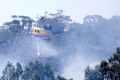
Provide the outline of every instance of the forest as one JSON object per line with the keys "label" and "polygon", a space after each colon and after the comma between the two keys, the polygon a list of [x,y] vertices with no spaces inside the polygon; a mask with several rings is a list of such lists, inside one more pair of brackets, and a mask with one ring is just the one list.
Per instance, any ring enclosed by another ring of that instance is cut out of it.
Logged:
{"label": "forest", "polygon": [[[7,22],[6,22],[1,26],[0,27],[0,60],[1,64],[0,69],[1,74],[0,75],[0,80],[120,80],[120,47],[119,49],[120,43],[120,34],[119,36],[120,28],[120,16],[113,16],[112,18],[108,19],[101,17],[103,16],[97,15],[89,15],[85,17],[83,23],[73,22],[70,29],[67,33],[64,33],[59,35],[55,35],[51,40],[47,41],[42,41],[43,45],[45,45],[45,49],[47,53],[43,55],[43,57],[38,56],[37,53],[36,49],[36,45],[34,44],[35,40],[31,37],[30,32],[32,25],[32,24],[36,21],[28,16],[18,15],[12,15],[11,17],[11,21]],[[52,33],[54,33],[54,31],[59,31],[59,30],[64,28],[66,24],[73,20],[69,16],[65,15],[61,12],[59,12],[52,14],[52,13],[48,15],[49,19],[48,21],[51,25],[52,29]],[[90,68],[92,67],[88,65],[96,62],[100,62],[98,64],[92,65],[95,68]],[[54,54],[51,53],[56,53]]]}

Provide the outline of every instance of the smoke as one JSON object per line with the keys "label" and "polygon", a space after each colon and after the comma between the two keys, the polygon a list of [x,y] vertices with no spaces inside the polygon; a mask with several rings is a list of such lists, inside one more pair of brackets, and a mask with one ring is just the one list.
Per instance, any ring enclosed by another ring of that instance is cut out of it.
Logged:
{"label": "smoke", "polygon": [[19,35],[15,37],[14,37],[11,39],[10,39],[7,41],[3,43],[0,43],[3,45],[0,45],[1,49],[0,47],[0,58],[1,64],[0,68],[1,66],[0,70],[1,68],[0,72],[0,74],[8,61],[9,61],[13,63],[14,66],[15,64],[15,63],[19,62],[24,65],[27,65],[25,64],[32,60],[36,60],[35,59],[37,56],[34,54],[32,53],[35,53],[36,49],[35,51],[34,46],[32,43],[32,40],[30,36],[26,36],[25,32],[23,35],[23,33]]}
{"label": "smoke", "polygon": [[[13,63],[14,66],[15,64],[15,63],[19,62],[24,66],[31,61],[38,60],[42,59],[41,61],[46,62],[47,58],[50,57],[57,56],[58,54],[58,53],[54,48],[53,46],[52,48],[52,45],[46,42],[45,41],[38,38],[34,38],[29,34],[28,33],[23,31],[24,32],[20,32],[22,33],[18,35],[12,38],[13,39],[7,39],[9,40],[3,43],[0,43],[3,45],[0,45],[0,62],[1,60],[0,72],[0,74],[8,61],[9,61]],[[45,59],[46,57],[46,61]],[[43,59],[44,58],[44,61]]]}
{"label": "smoke", "polygon": [[83,80],[84,76],[84,68],[88,65],[85,63],[89,63],[89,61],[88,60],[84,60],[86,59],[82,56],[78,55],[74,55],[74,56],[69,57],[65,63],[67,64],[64,64],[64,68],[62,74],[62,76],[66,76],[64,77],[71,79],[69,78],[73,78],[75,80]]}
{"label": "smoke", "polygon": [[52,62],[58,63],[61,66],[57,66],[62,76],[68,78],[72,78],[75,80],[83,80],[84,76],[84,71],[86,67],[93,63],[99,62],[108,58],[112,53],[113,52],[115,52],[116,46],[117,48],[120,44],[120,34],[119,36],[120,28],[120,22],[119,24],[120,18],[119,17],[115,18],[111,18],[110,20],[105,20],[101,22],[94,23],[78,24],[75,23],[70,29],[68,32],[61,34],[50,40],[44,40],[37,38],[33,38],[25,32],[24,32],[20,35],[17,36],[13,39],[8,41],[1,45],[0,46],[0,61],[2,62],[0,68],[1,70],[8,60],[14,63],[19,62],[23,64],[24,65],[28,62],[38,59],[44,58],[45,59],[51,57],[57,59]]}
{"label": "smoke", "polygon": [[[62,47],[62,51],[64,54],[61,59],[62,67],[62,72],[61,74],[67,78],[72,78],[76,80],[83,80],[84,76],[84,72],[87,66],[89,66],[91,64],[100,62],[100,61],[108,59],[111,55],[115,51],[118,46],[120,46],[120,34],[119,36],[120,28],[120,23],[117,21],[120,21],[120,17],[114,18],[114,17],[109,20],[105,20],[101,22],[92,23],[82,24],[76,24],[72,26],[69,32],[63,35],[61,35],[61,41],[60,41],[63,46]],[[93,67],[92,65],[91,67]]]}
{"label": "smoke", "polygon": [[36,47],[37,51],[37,55],[41,57],[51,57],[59,55],[58,54],[57,50],[55,50],[53,46],[48,43],[48,42],[44,40],[39,37],[34,37],[33,36]]}
{"label": "smoke", "polygon": [[61,75],[69,79],[72,78],[75,80],[83,80],[84,78],[84,72],[86,68],[86,67],[90,65],[92,67],[93,67],[93,63],[100,62],[100,59],[98,55],[98,57],[94,57],[96,56],[91,52],[95,52],[93,51],[90,52],[87,47],[85,47],[82,45],[81,45],[74,54],[69,54],[69,55],[65,57],[65,55],[61,60],[62,65],[63,63],[62,68],[63,68],[62,71]]}

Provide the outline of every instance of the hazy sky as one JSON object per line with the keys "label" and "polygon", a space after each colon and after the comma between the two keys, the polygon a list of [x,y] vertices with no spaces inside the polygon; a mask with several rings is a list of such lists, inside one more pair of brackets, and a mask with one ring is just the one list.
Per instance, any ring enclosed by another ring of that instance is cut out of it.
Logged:
{"label": "hazy sky", "polygon": [[41,15],[46,11],[50,12],[54,12],[58,9],[60,9],[65,10],[65,14],[70,15],[73,20],[79,22],[81,22],[84,16],[85,17],[87,15],[92,15],[96,14],[101,15],[106,18],[109,18],[114,15],[120,15],[120,0],[0,0],[0,24],[8,20],[9,17],[10,19],[10,16],[15,14],[18,15],[24,15],[29,16],[33,18],[35,18],[37,14]]}

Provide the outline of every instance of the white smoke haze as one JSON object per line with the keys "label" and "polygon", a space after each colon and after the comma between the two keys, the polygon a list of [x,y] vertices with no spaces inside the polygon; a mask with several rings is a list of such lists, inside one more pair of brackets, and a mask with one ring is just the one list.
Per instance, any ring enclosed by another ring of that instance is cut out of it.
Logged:
{"label": "white smoke haze", "polygon": [[75,80],[83,80],[84,78],[84,72],[87,66],[90,66],[91,68],[97,64],[94,65],[93,63],[95,63],[101,59],[94,57],[94,54],[92,58],[91,59],[91,54],[92,54],[90,51],[88,55],[86,55],[86,51],[87,47],[86,49],[81,47],[82,48],[79,48],[77,52],[69,56],[65,57],[63,57],[65,58],[61,60],[64,60],[60,62],[63,63],[62,68],[63,66],[62,74],[61,75],[66,77],[67,78],[73,78]]}
{"label": "white smoke haze", "polygon": [[89,67],[94,70],[96,66],[100,64],[100,62],[93,62],[95,63],[91,63],[90,62]]}
{"label": "white smoke haze", "polygon": [[[59,55],[58,54],[57,50],[53,49],[55,48],[51,46],[53,45],[51,45],[43,40],[42,40],[39,38],[34,38],[29,34],[25,32],[22,32],[21,34],[17,36],[12,40],[10,40],[2,45],[0,45],[5,47],[1,47],[0,52],[0,60],[1,64],[0,69],[0,73],[2,73],[2,71],[7,63],[9,61],[13,63],[14,66],[17,62],[19,62],[24,66],[31,61],[37,60],[38,58],[38,60],[42,58],[46,58],[51,57]],[[43,59],[40,61],[45,61],[45,62],[47,61]],[[37,54],[38,52],[39,50],[39,54]]]}
{"label": "white smoke haze", "polygon": [[84,69],[87,65],[89,62],[90,61],[84,60],[86,59],[82,56],[78,55],[73,55],[75,56],[70,56],[72,57],[68,58],[68,61],[67,59],[64,65],[62,76],[64,76],[68,78],[73,78],[75,80],[83,80],[84,76]]}
{"label": "white smoke haze", "polygon": [[72,78],[75,80],[83,80],[84,76],[84,71],[86,67],[93,63],[99,62],[106,59],[114,52],[115,52],[116,47],[120,46],[120,34],[119,36],[120,30],[120,19],[118,16],[117,18],[119,19],[113,18],[115,19],[106,20],[102,22],[99,22],[95,24],[89,25],[89,23],[87,24],[74,24],[71,28],[69,32],[60,35],[54,40],[46,41],[44,40],[32,38],[31,36],[23,32],[21,35],[17,36],[14,40],[10,40],[7,42],[3,44],[0,44],[0,63],[1,61],[0,69],[1,73],[3,69],[7,62],[8,61],[12,62],[13,63],[19,62],[23,64],[24,66],[27,62],[42,58],[47,58],[52,57],[56,59],[56,61],[53,61],[61,65],[60,67],[57,66],[60,70],[61,75],[66,77],[67,78]]}
{"label": "white smoke haze", "polygon": [[34,38],[33,41],[35,43],[37,51],[37,55],[41,57],[51,57],[59,55],[58,54],[57,49],[56,51],[52,45],[50,45],[47,41],[43,41],[45,40],[40,38],[40,37],[32,37]]}
{"label": "white smoke haze", "polygon": [[[92,68],[102,60],[106,60],[113,52],[115,52],[116,49],[119,45],[120,47],[120,37],[119,33],[120,31],[120,17],[118,17],[119,19],[117,19],[115,20],[115,17],[114,17],[109,20],[103,21],[104,22],[99,22],[95,24],[90,23],[90,26],[89,24],[77,25],[73,26],[69,33],[67,34],[65,34],[63,38],[64,38],[65,43],[63,52],[66,53],[68,53],[68,55],[64,56],[63,61],[63,68],[62,75],[66,77],[67,78],[72,78],[76,80],[83,80],[84,76],[84,71],[87,66],[90,66]],[[115,21],[113,21],[114,19]]]}

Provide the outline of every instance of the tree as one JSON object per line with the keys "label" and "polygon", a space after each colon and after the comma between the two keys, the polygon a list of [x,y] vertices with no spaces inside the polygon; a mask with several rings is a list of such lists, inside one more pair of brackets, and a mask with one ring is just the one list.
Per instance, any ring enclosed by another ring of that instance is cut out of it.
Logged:
{"label": "tree", "polygon": [[1,77],[1,80],[15,80],[15,69],[13,65],[11,64],[13,63],[8,62],[5,68],[5,71],[4,69]]}
{"label": "tree", "polygon": [[32,76],[31,80],[41,80],[39,76],[36,74],[32,74]]}
{"label": "tree", "polygon": [[31,29],[32,25],[32,24],[34,21],[34,20],[27,16],[20,16],[12,15],[11,17],[14,19],[10,22],[8,22],[4,23],[4,26],[8,26],[10,31],[15,33],[19,33],[23,30],[25,30],[25,29],[29,31]]}
{"label": "tree", "polygon": [[34,20],[27,16],[18,16],[18,19],[19,17],[22,24],[21,25],[23,29],[27,28],[28,32],[31,28],[32,27],[32,23],[34,22]]}
{"label": "tree", "polygon": [[102,76],[99,71],[99,66],[98,65],[94,68],[96,69],[90,69],[90,67],[88,66],[85,71],[85,80],[103,80]]}
{"label": "tree", "polygon": [[18,17],[15,15],[10,16],[14,19]]}
{"label": "tree", "polygon": [[37,61],[34,62],[32,62],[28,64],[30,65],[26,66],[25,71],[24,71],[22,76],[22,80],[26,80],[33,79],[31,80],[36,79],[45,80],[49,80],[50,78],[50,80],[54,79],[54,73],[50,65],[48,64],[43,64]]}
{"label": "tree", "polygon": [[[26,66],[24,70],[22,68],[21,64],[19,63],[16,64],[16,68],[13,68],[15,67],[11,64],[13,63],[8,62],[5,68],[5,70],[3,70],[2,77],[1,75],[0,80],[66,80],[68,79],[65,79],[65,78],[58,75],[59,76],[55,77],[53,68],[52,67],[49,63],[43,63],[36,61],[35,62],[31,62]],[[70,79],[68,80],[73,80],[74,79]]]}
{"label": "tree", "polygon": [[23,72],[23,71],[22,67],[20,63],[17,63],[16,65],[15,74],[16,80],[20,80],[19,79],[21,76]]}
{"label": "tree", "polygon": [[[40,26],[41,26],[41,25],[41,23],[44,27],[47,23],[50,27],[50,29],[52,33],[53,34],[57,32],[60,32],[62,29],[62,32],[64,28],[65,28],[69,21],[71,21],[70,16],[63,15],[63,10],[59,10],[58,12],[54,14],[52,13],[49,14],[47,18],[46,16],[41,17],[37,22],[39,27]],[[40,25],[39,25],[39,24],[40,24]]]}
{"label": "tree", "polygon": [[46,78],[51,79],[51,80],[54,79],[54,73],[52,68],[50,64],[46,64],[44,65],[45,67],[45,74]]}
{"label": "tree", "polygon": [[109,61],[101,61],[100,65],[98,66],[96,66],[96,68],[94,70],[89,68],[89,67],[86,68],[85,73],[85,80],[120,80],[120,49],[119,46],[116,50],[116,53],[113,54],[108,60]]}
{"label": "tree", "polygon": [[117,52],[113,54],[108,60],[108,62],[105,61],[101,62],[100,67],[100,71],[104,78],[104,79],[111,80],[120,80],[120,56],[119,52],[120,48],[117,48],[116,51]]}
{"label": "tree", "polygon": [[92,15],[94,16],[89,15],[84,18],[84,22],[82,23],[87,24],[91,24],[101,22],[105,20],[102,16],[98,15]]}

